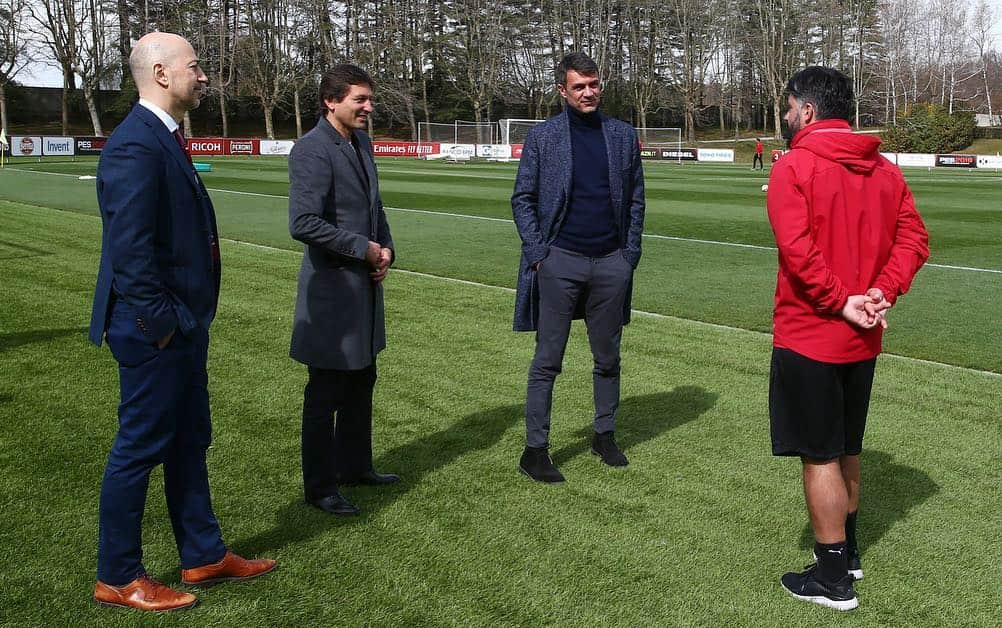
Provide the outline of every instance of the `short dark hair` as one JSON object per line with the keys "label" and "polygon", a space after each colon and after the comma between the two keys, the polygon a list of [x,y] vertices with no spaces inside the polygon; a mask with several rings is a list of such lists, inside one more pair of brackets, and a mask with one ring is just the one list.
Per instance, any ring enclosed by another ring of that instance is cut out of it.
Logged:
{"label": "short dark hair", "polygon": [[786,87],[786,93],[802,103],[809,102],[814,105],[817,120],[838,118],[848,121],[851,117],[854,99],[852,84],[848,77],[834,68],[819,66],[810,66],[794,74],[789,80]]}
{"label": "short dark hair", "polygon": [[318,116],[323,117],[327,114],[328,108],[325,101],[330,100],[339,101],[343,99],[350,90],[350,86],[363,84],[368,85],[371,89],[375,89],[375,83],[371,76],[360,67],[350,64],[340,64],[334,66],[322,75],[319,86],[319,105]]}
{"label": "short dark hair", "polygon": [[557,65],[555,69],[555,77],[557,85],[566,86],[566,75],[569,70],[573,70],[584,76],[597,76],[599,73],[599,68],[595,61],[583,52],[574,52],[566,55]]}

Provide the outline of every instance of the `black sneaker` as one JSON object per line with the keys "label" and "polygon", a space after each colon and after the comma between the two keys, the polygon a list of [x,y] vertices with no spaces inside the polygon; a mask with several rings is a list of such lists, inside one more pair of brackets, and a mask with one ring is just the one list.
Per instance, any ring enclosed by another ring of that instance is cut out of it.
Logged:
{"label": "black sneaker", "polygon": [[600,457],[605,464],[615,467],[620,467],[627,466],[629,463],[627,458],[620,449],[615,441],[613,432],[607,432],[603,433],[595,433],[592,443],[592,453]]}
{"label": "black sneaker", "polygon": [[526,447],[519,463],[519,469],[526,475],[534,480],[545,483],[560,483],[565,481],[564,477],[553,463],[546,447],[540,448]]}
{"label": "black sneaker", "polygon": [[834,583],[826,583],[818,578],[816,564],[808,566],[802,573],[788,572],[781,577],[781,585],[794,597],[800,600],[810,602],[841,611],[849,611],[858,607],[859,603],[853,585],[852,577],[848,574],[839,581]]}
{"label": "black sneaker", "polygon": [[[847,560],[848,564],[848,572],[854,581],[858,581],[863,579],[863,571],[861,567],[861,558],[859,552],[850,552]],[[817,555],[814,553],[813,557],[816,563],[817,561]]]}

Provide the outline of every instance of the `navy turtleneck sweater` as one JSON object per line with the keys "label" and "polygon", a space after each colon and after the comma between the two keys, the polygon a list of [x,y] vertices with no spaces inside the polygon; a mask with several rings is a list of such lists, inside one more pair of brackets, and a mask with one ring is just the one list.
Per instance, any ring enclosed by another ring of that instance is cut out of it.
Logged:
{"label": "navy turtleneck sweater", "polygon": [[609,180],[610,174],[606,144],[598,112],[585,114],[571,107],[566,107],[569,122],[572,152],[572,180],[567,211],[554,244],[559,247],[592,257],[604,256],[619,248],[619,236],[611,203]]}

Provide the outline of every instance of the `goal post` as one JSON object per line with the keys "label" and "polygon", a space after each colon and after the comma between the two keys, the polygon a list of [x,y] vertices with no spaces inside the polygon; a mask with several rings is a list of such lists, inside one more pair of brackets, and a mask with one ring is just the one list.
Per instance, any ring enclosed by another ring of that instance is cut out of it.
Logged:
{"label": "goal post", "polygon": [[501,144],[506,144],[511,145],[524,143],[528,131],[534,126],[545,121],[540,119],[500,119],[498,123],[500,134],[499,140]]}
{"label": "goal post", "polygon": [[[639,141],[644,148],[666,148],[680,151],[682,148],[682,129],[678,127],[637,127],[636,130]],[[681,163],[681,156],[675,162]]]}

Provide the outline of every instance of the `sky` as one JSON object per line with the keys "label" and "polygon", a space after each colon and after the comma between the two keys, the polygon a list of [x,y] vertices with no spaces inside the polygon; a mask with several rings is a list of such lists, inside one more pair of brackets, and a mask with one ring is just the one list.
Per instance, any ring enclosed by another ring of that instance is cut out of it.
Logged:
{"label": "sky", "polygon": [[[56,68],[41,64],[35,64],[23,70],[16,78],[19,83],[30,86],[62,87],[62,73]],[[999,18],[994,28],[996,50],[1002,50],[1002,0],[989,0]],[[958,0],[968,4],[972,10],[977,0]]]}

